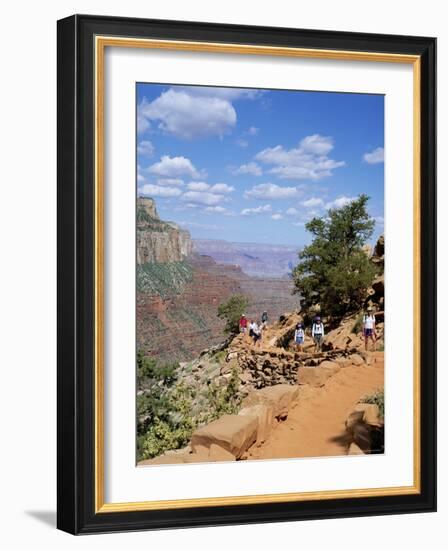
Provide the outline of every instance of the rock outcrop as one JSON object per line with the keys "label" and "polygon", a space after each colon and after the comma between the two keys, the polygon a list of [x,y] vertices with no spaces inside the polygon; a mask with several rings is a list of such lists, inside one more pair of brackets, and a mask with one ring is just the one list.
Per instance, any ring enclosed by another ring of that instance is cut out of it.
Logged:
{"label": "rock outcrop", "polygon": [[385,305],[385,291],[384,268],[385,242],[384,235],[381,235],[378,239],[371,256],[371,261],[377,269],[377,274],[368,292],[367,304],[373,306],[378,310],[384,311]]}
{"label": "rock outcrop", "polygon": [[154,263],[164,263],[179,262],[184,260],[192,254],[193,246],[189,232],[183,230],[173,223],[161,221],[157,212],[154,200],[150,198],[137,198],[137,231],[136,236],[137,264]]}
{"label": "rock outcrop", "polygon": [[298,386],[281,385],[254,392],[243,402],[243,406],[238,414],[226,415],[198,429],[192,434],[189,446],[175,451],[169,451],[156,458],[140,461],[137,465],[174,464],[200,462],[233,461],[247,458],[247,452],[255,445],[261,445],[269,436],[278,423],[286,419],[290,410],[294,405],[300,395]]}
{"label": "rock outcrop", "polygon": [[359,402],[349,414],[346,421],[347,443],[347,454],[352,455],[357,455],[377,453],[384,453],[384,420],[381,416],[377,404],[369,403]]}

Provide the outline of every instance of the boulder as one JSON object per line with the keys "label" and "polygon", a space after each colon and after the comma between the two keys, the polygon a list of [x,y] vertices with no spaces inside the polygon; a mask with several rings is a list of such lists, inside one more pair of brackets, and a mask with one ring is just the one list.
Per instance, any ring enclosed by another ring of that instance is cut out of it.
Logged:
{"label": "boulder", "polygon": [[288,414],[291,403],[297,399],[299,390],[298,385],[280,384],[263,388],[248,395],[242,403],[243,407],[248,407],[259,404],[263,404],[271,407],[275,418],[283,417]]}
{"label": "boulder", "polygon": [[236,460],[235,456],[231,453],[222,447],[215,444],[211,444],[209,452],[209,457],[210,461],[232,461]]}
{"label": "boulder", "polygon": [[383,296],[384,296],[384,275],[381,275],[374,280],[372,284],[372,287],[378,297]]}
{"label": "boulder", "polygon": [[373,254],[376,259],[384,259],[385,242],[384,235],[381,235],[378,239],[378,240],[375,246]]}
{"label": "boulder", "polygon": [[360,354],[351,354],[348,359],[351,363],[352,364],[358,366],[363,365],[365,362],[363,358]]}
{"label": "boulder", "polygon": [[202,455],[204,451],[203,447],[210,449],[213,444],[217,445],[230,453],[236,458],[240,458],[243,453],[256,441],[257,437],[258,420],[255,416],[233,415],[225,415],[209,424],[200,428],[194,432],[191,438],[190,445],[193,451],[200,450]]}
{"label": "boulder", "polygon": [[350,430],[357,424],[361,422],[363,422],[363,418],[364,414],[362,410],[355,410],[351,411],[346,420],[345,424],[347,429]]}
{"label": "boulder", "polygon": [[353,410],[353,412],[362,413],[362,419],[365,423],[370,425],[379,427],[383,425],[380,415],[378,406],[376,404],[362,403],[358,403]]}
{"label": "boulder", "polygon": [[349,362],[347,358],[342,356],[338,357],[336,357],[331,361],[337,364],[342,368],[349,366]]}
{"label": "boulder", "polygon": [[298,384],[308,384],[314,387],[320,387],[324,386],[328,379],[338,372],[341,368],[339,364],[329,361],[325,361],[316,367],[303,367],[299,368],[297,376]]}
{"label": "boulder", "polygon": [[273,424],[274,417],[272,405],[266,403],[264,404],[259,404],[245,407],[239,411],[239,415],[246,416],[251,416],[256,417],[258,422],[257,433],[257,438],[256,443],[260,444],[265,441],[269,437]]}
{"label": "boulder", "polygon": [[361,351],[360,350],[359,355],[364,361],[367,365],[371,365],[374,361],[370,352],[366,351]]}

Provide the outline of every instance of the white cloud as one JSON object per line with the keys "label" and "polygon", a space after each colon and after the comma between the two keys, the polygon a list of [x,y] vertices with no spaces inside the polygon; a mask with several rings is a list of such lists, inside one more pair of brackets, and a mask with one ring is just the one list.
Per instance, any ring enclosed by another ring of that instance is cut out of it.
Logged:
{"label": "white cloud", "polygon": [[264,213],[271,212],[271,206],[272,205],[269,204],[261,206],[254,208],[248,208],[244,209],[241,211],[241,215],[245,216],[261,214]]}
{"label": "white cloud", "polygon": [[228,194],[234,191],[234,187],[228,185],[224,183],[216,183],[210,187],[210,191],[215,193],[224,194]]}
{"label": "white cloud", "polygon": [[167,155],[162,156],[160,161],[147,168],[149,172],[156,175],[169,178],[172,177],[174,178],[185,175],[195,178],[201,176],[189,159],[181,156],[179,157],[171,157]]}
{"label": "white cloud", "polygon": [[256,89],[232,88],[222,88],[210,86],[179,86],[175,90],[183,91],[192,96],[201,97],[207,97],[218,98],[230,101],[234,101],[244,99],[254,100],[264,95],[264,91]]}
{"label": "white cloud", "polygon": [[331,176],[334,169],[345,165],[345,161],[336,161],[326,156],[333,148],[333,143],[332,138],[321,136],[316,134],[303,138],[300,142],[298,147],[287,150],[280,145],[270,148],[265,149],[257,154],[255,158],[264,163],[273,165],[270,172],[284,179],[309,179],[316,180],[326,177]]}
{"label": "white cloud", "polygon": [[187,189],[194,191],[205,191],[209,189],[210,187],[207,183],[203,182],[189,182],[191,183],[187,184]]}
{"label": "white cloud", "polygon": [[138,154],[147,157],[152,157],[154,153],[154,147],[151,142],[146,140],[143,140],[139,142],[137,146],[137,150]]}
{"label": "white cloud", "polygon": [[319,155],[325,155],[329,153],[333,148],[333,141],[331,137],[325,136],[321,136],[318,134],[313,134],[315,135],[308,136],[302,139],[300,143],[300,147],[303,151],[314,154]]}
{"label": "white cloud", "polygon": [[366,162],[370,164],[374,164],[383,163],[384,161],[384,150],[382,147],[378,147],[372,151],[368,152],[363,155],[363,160]]}
{"label": "white cloud", "polygon": [[139,111],[146,121],[156,121],[159,129],[165,133],[187,140],[204,137],[215,136],[221,137],[230,131],[235,126],[237,119],[236,111],[229,101],[218,94],[201,94],[191,89],[176,89],[170,88],[150,103],[145,99],[139,104]]}
{"label": "white cloud", "polygon": [[283,219],[283,215],[279,213],[276,213],[271,216],[272,221],[273,220],[277,220],[275,221]]}
{"label": "white cloud", "polygon": [[161,178],[157,179],[157,185],[168,186],[183,186],[185,182],[181,179],[177,178]]}
{"label": "white cloud", "polygon": [[293,198],[299,196],[300,190],[296,187],[285,187],[279,186],[275,184],[269,183],[260,184],[253,187],[244,194],[246,198],[252,198],[266,200],[272,200],[280,199]]}
{"label": "white cloud", "polygon": [[152,184],[146,184],[139,188],[139,193],[143,195],[147,195],[153,197],[175,197],[180,196],[181,192],[178,188],[164,187]]}
{"label": "white cloud", "polygon": [[303,200],[301,204],[307,208],[323,207],[324,206],[324,202],[323,200],[319,198],[311,197],[311,198],[304,201]]}
{"label": "white cloud", "polygon": [[221,206],[208,206],[210,207],[206,207],[204,211],[206,212],[215,213],[221,213],[223,214],[228,212],[227,209]]}
{"label": "white cloud", "polygon": [[247,134],[251,136],[254,136],[258,134],[260,129],[252,126],[247,130]]}
{"label": "white cloud", "polygon": [[299,212],[296,208],[292,207],[286,210],[286,214],[290,216],[295,216],[299,214]]}
{"label": "white cloud", "polygon": [[141,183],[145,181],[145,179],[141,172],[141,166],[139,165],[137,165],[137,182]]}
{"label": "white cloud", "polygon": [[190,190],[192,191],[188,191],[181,196],[181,200],[188,203],[197,204],[201,204],[209,206],[214,206],[225,200],[225,198],[223,195],[217,194],[207,191],[194,191]]}
{"label": "white cloud", "polygon": [[209,191],[210,193],[221,194],[225,195],[230,193],[234,191],[234,187],[228,185],[224,183],[217,183],[213,185],[210,185],[204,182],[191,182],[187,185],[187,189],[193,191]]}
{"label": "white cloud", "polygon": [[340,208],[345,206],[351,202],[357,199],[357,197],[350,197],[342,196],[328,203],[324,206],[328,209],[333,208]]}
{"label": "white cloud", "polygon": [[232,174],[236,175],[243,174],[247,174],[257,176],[261,176],[263,173],[262,168],[255,162],[250,162],[242,165],[237,168],[235,168],[231,169]]}
{"label": "white cloud", "polygon": [[236,142],[237,145],[242,148],[246,148],[248,145],[249,144],[247,140],[241,139],[237,139]]}
{"label": "white cloud", "polygon": [[378,225],[384,225],[384,218],[381,216],[376,216],[373,218]]}
{"label": "white cloud", "polygon": [[138,134],[142,134],[147,131],[150,127],[150,123],[149,122],[144,116],[141,111],[140,104],[137,108],[137,132]]}

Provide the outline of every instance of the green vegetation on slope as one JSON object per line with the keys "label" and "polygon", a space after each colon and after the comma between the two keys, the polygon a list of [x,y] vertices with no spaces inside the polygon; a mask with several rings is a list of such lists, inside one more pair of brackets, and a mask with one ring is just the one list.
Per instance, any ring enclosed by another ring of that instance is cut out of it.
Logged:
{"label": "green vegetation on slope", "polygon": [[137,459],[141,460],[155,457],[166,451],[180,448],[186,445],[190,439],[193,432],[197,427],[208,423],[220,417],[224,414],[232,414],[238,411],[241,401],[241,397],[238,392],[239,379],[237,371],[233,369],[229,379],[225,385],[220,385],[210,380],[205,387],[187,385],[177,378],[178,363],[158,365],[154,359],[144,356],[140,350],[137,355],[137,367],[139,392],[137,396],[137,414],[138,418],[137,437]]}
{"label": "green vegetation on slope", "polygon": [[224,329],[225,333],[235,335],[239,333],[239,320],[249,305],[249,301],[247,297],[239,294],[234,294],[225,302],[221,303],[218,307],[218,317],[226,320],[226,324]]}
{"label": "green vegetation on slope", "polygon": [[158,295],[164,298],[180,292],[184,285],[192,280],[193,274],[193,269],[189,263],[185,261],[166,263],[148,263],[137,265],[137,291],[154,295]]}

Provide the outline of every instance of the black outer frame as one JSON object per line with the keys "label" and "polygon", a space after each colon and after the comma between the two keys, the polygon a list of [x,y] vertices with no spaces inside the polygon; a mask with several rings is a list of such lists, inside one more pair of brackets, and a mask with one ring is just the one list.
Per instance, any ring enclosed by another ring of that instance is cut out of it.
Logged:
{"label": "black outer frame", "polygon": [[[309,30],[81,15],[75,15],[58,21],[58,87],[57,91],[58,137],[58,272],[58,295],[57,460],[57,525],[59,529],[75,534],[184,527],[256,523],[436,511],[436,171],[436,38]],[[421,424],[421,493],[417,495],[352,498],[317,501],[237,505],[166,510],[102,513],[94,513],[94,396],[94,67],[94,35],[183,40],[405,54],[421,55]]]}

